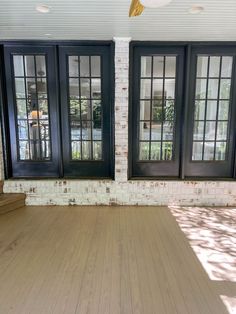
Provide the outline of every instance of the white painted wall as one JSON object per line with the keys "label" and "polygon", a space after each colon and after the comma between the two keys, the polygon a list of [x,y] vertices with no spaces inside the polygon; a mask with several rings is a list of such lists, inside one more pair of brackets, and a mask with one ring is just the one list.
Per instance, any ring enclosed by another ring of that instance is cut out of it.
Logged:
{"label": "white painted wall", "polygon": [[211,206],[215,205],[222,206],[236,206],[236,182],[231,181],[150,181],[138,180],[128,181],[127,177],[128,169],[128,86],[129,80],[128,76],[129,58],[129,38],[115,38],[115,101],[115,181],[109,180],[7,180],[4,184],[4,193],[27,193],[26,204],[31,205],[120,205],[200,205]]}

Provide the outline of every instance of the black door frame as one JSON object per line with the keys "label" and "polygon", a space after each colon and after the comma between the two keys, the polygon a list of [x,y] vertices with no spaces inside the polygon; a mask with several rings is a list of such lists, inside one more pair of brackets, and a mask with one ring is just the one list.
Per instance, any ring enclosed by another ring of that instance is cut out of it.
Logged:
{"label": "black door frame", "polygon": [[61,104],[65,104],[61,108],[61,118],[62,134],[66,134],[66,138],[70,139],[69,130],[68,94],[68,74],[67,59],[69,55],[76,55],[101,56],[101,75],[102,107],[102,143],[103,159],[100,161],[71,160],[70,155],[70,142],[62,142],[64,173],[64,177],[97,178],[109,178],[113,177],[113,167],[114,169],[113,160],[113,131],[112,88],[111,71],[112,67],[111,60],[111,50],[109,46],[104,46],[101,45],[97,46],[59,46],[60,82]]}
{"label": "black door frame", "polygon": [[[8,111],[8,115],[10,131],[11,161],[12,167],[12,177],[27,177],[59,177],[60,160],[59,158],[60,146],[59,133],[60,135],[58,120],[59,122],[59,113],[57,91],[56,59],[56,49],[52,46],[34,46],[28,45],[16,46],[12,45],[8,46],[4,46],[5,71],[6,83],[6,91]],[[13,69],[13,54],[40,54],[45,55],[46,59],[47,75],[47,83],[49,107],[49,121],[54,121],[50,125],[51,151],[51,159],[47,161],[43,161],[19,160],[17,147],[18,147],[17,138],[18,140],[17,129],[17,120],[15,92]]]}
{"label": "black door frame", "polygon": [[[0,94],[1,116],[1,123],[4,151],[4,165],[5,179],[14,177],[12,169],[13,160],[12,159],[9,121],[10,121],[8,106],[9,83],[11,80],[9,77],[10,72],[5,70],[5,64],[4,49],[18,49],[31,48],[37,50],[37,47],[52,48],[55,52],[53,63],[55,63],[55,75],[54,82],[56,87],[52,89],[54,92],[54,97],[57,98],[57,120],[60,121],[57,132],[59,138],[57,143],[59,159],[57,165],[57,173],[47,173],[43,175],[33,174],[33,171],[27,175],[17,175],[17,178],[33,178],[37,179],[42,177],[47,178],[85,178],[92,178],[96,179],[109,178],[114,179],[114,110],[114,99],[115,91],[114,87],[115,83],[114,66],[114,41],[78,40],[49,41],[47,40],[25,40],[21,41],[15,40],[4,40],[0,42]],[[95,51],[97,47],[102,46],[110,51],[107,55],[107,63],[109,63],[109,89],[107,95],[109,94],[109,119],[109,123],[110,127],[109,132],[109,145],[110,149],[109,154],[109,165],[107,168],[107,173],[102,176],[93,172],[91,176],[83,176],[70,174],[67,176],[64,174],[63,161],[61,131],[61,107],[60,99],[61,91],[59,81],[59,70],[60,66],[59,57],[59,47],[86,47],[86,46]],[[8,73],[8,78],[7,77],[6,73]]]}
{"label": "black door frame", "polygon": [[[228,49],[233,49],[236,53],[236,42],[201,42],[195,41],[191,42],[159,41],[132,41],[130,44],[130,70],[129,74],[130,78],[129,91],[129,157],[129,167],[128,171],[129,179],[153,179],[158,180],[167,179],[182,180],[186,179],[205,180],[231,180],[236,178],[236,123],[231,128],[230,139],[232,143],[231,158],[228,175],[224,170],[217,173],[218,177],[213,174],[214,171],[209,171],[209,162],[204,167],[204,176],[198,172],[192,174],[191,176],[186,170],[186,166],[189,162],[189,142],[191,138],[188,133],[191,132],[191,127],[188,118],[191,113],[191,103],[193,95],[193,76],[194,76],[192,64],[192,50],[197,49],[212,49],[213,53],[216,51],[213,49],[219,49],[226,54]],[[134,75],[134,61],[135,57],[134,50],[139,47],[144,48],[148,47],[153,50],[153,51],[159,47],[185,47],[184,73],[183,77],[184,85],[184,90],[182,102],[182,111],[181,116],[182,122],[180,134],[181,134],[180,149],[180,170],[179,177],[163,176],[154,176],[149,172],[151,175],[144,175],[136,176],[133,167],[133,159],[135,155],[134,147],[134,143],[138,134],[134,132],[134,99],[134,90],[133,83],[135,79],[137,80]],[[233,83],[233,103],[236,104],[236,61],[234,62]],[[236,108],[235,104],[232,113],[233,117],[233,121],[236,121]]]}
{"label": "black door frame", "polygon": [[[181,148],[180,143],[180,139],[182,131],[182,126],[180,122],[184,107],[181,102],[183,98],[184,63],[185,47],[180,45],[157,43],[156,44],[148,45],[131,43],[130,68],[130,96],[129,119],[129,178],[141,177],[175,178],[180,178],[180,154]],[[176,114],[175,119],[174,144],[175,148],[173,161],[138,161],[138,137],[139,103],[140,79],[140,64],[141,56],[147,56],[150,55],[177,55],[176,64],[176,80],[175,103]]]}
{"label": "black door frame", "polygon": [[228,139],[229,143],[228,148],[228,159],[224,161],[191,161],[192,151],[192,146],[193,136],[186,137],[186,143],[185,158],[184,169],[185,177],[206,177],[211,178],[218,177],[231,178],[233,177],[233,173],[235,161],[235,130],[233,125],[236,120],[236,73],[235,69],[236,61],[236,46],[232,47],[223,47],[219,45],[215,45],[199,46],[193,45],[191,51],[191,62],[189,72],[190,72],[189,91],[189,99],[187,127],[187,133],[193,135],[194,117],[194,110],[195,88],[196,80],[197,58],[197,54],[208,55],[227,56],[232,55],[234,58],[232,68],[232,72],[231,93],[230,98],[231,100],[229,116],[230,117],[228,129]]}

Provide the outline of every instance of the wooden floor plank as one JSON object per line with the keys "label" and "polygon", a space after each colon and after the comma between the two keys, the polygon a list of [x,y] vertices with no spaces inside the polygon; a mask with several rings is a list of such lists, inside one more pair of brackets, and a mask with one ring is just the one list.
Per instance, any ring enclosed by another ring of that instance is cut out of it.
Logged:
{"label": "wooden floor plank", "polygon": [[5,215],[0,217],[0,313],[9,314],[151,314],[224,314],[228,313],[219,295],[219,291],[227,291],[234,295],[235,286],[228,282],[214,283],[207,274],[192,249],[187,238],[182,231],[168,208],[160,207],[68,207],[29,207]]}

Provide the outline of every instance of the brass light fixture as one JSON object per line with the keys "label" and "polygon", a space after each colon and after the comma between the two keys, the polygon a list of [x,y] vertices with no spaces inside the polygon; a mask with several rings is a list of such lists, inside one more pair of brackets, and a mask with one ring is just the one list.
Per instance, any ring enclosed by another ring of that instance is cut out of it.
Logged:
{"label": "brass light fixture", "polygon": [[143,12],[144,8],[157,8],[168,5],[169,3],[173,1],[174,0],[132,0],[129,13],[129,17],[137,16],[141,14]]}
{"label": "brass light fixture", "polygon": [[144,7],[140,2],[139,0],[132,0],[130,7],[129,13],[129,17],[132,17],[141,15],[142,11],[143,13]]}

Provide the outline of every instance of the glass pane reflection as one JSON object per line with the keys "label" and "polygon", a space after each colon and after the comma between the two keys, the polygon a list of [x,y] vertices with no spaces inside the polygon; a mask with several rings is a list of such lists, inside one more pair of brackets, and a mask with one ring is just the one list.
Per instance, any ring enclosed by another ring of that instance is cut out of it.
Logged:
{"label": "glass pane reflection", "polygon": [[218,161],[227,159],[228,132],[229,114],[229,105],[231,90],[231,84],[232,66],[233,56],[203,56],[199,55],[197,58],[197,75],[195,91],[195,101],[194,124],[193,137],[192,160],[196,161],[200,160],[207,161],[216,160]]}
{"label": "glass pane reflection", "polygon": [[17,119],[18,145],[19,159],[23,160],[46,161],[51,159],[51,142],[48,110],[47,89],[47,79],[45,55],[13,55],[13,59],[15,82],[16,110],[17,108]]}
{"label": "glass pane reflection", "polygon": [[69,70],[69,76],[68,80],[69,88],[69,98],[68,102],[70,118],[71,142],[71,160],[102,160],[102,142],[103,138],[102,129],[102,102],[101,97],[102,93],[101,86],[101,56],[68,56]]}

